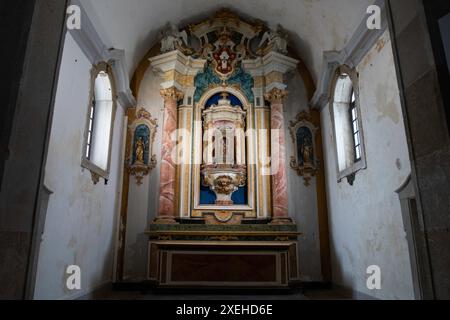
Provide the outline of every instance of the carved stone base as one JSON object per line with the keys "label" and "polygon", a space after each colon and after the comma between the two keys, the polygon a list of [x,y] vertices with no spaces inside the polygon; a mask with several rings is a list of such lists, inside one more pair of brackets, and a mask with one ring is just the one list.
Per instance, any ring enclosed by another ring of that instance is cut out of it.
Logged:
{"label": "carved stone base", "polygon": [[214,213],[210,213],[204,214],[205,223],[208,225],[219,225],[223,224],[234,225],[239,225],[241,224],[244,217],[244,214],[236,214],[232,212],[218,212]]}
{"label": "carved stone base", "polygon": [[166,224],[170,225],[177,224],[179,223],[173,218],[163,217],[159,217],[154,220],[153,224]]}
{"label": "carved stone base", "polygon": [[296,223],[290,218],[275,218],[269,223],[272,225],[292,225]]}

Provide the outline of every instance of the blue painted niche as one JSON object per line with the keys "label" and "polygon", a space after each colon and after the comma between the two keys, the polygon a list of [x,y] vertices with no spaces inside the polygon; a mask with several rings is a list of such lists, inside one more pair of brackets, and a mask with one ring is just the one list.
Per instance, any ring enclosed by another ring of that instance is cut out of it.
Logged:
{"label": "blue painted niche", "polygon": [[[214,192],[209,189],[211,188],[201,185],[200,190],[200,205],[214,205],[216,200],[216,196]],[[232,196],[232,199],[235,205],[248,205],[248,186],[239,188]],[[213,105],[217,105],[219,100],[223,98],[220,93],[218,93],[210,98],[207,102],[205,106],[207,109]],[[231,105],[236,106],[243,107],[242,102],[235,96],[230,93],[227,99],[231,100]]]}
{"label": "blue painted niche", "polygon": [[149,159],[150,161],[149,152],[150,152],[149,148],[150,130],[148,126],[144,124],[140,125],[135,129],[133,145],[133,156],[132,163],[134,164],[136,161],[136,149],[137,143],[141,137],[143,139],[145,147],[144,154],[144,163],[145,165],[149,165]]}
{"label": "blue painted niche", "polygon": [[[302,151],[305,141],[305,139],[308,144],[308,145],[313,146],[313,135],[311,131],[308,127],[300,127],[297,131],[296,135],[297,143],[297,150],[298,154],[297,155],[298,163],[301,167],[302,166],[304,165],[304,161]],[[315,160],[314,157],[314,151],[311,155],[312,159],[313,164]]]}
{"label": "blue painted niche", "polygon": [[[212,106],[213,105],[217,105],[220,99],[222,99],[222,93],[218,93],[211,97],[207,102],[205,106],[205,108],[208,108]],[[243,108],[243,104],[242,103],[237,97],[233,95],[228,93],[227,99],[231,101],[231,105],[234,106],[238,106],[242,108]]]}

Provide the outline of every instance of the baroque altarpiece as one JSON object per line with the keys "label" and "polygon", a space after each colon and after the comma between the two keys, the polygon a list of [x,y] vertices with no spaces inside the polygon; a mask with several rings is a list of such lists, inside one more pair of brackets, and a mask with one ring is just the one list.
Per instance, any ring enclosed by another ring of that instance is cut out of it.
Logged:
{"label": "baroque altarpiece", "polygon": [[[288,211],[287,170],[290,170],[286,146],[290,142],[285,125],[283,104],[287,95],[286,74],[296,69],[299,61],[288,55],[288,37],[280,26],[269,28],[261,23],[251,23],[243,20],[228,10],[220,10],[212,19],[191,25],[180,31],[176,25],[168,25],[163,32],[158,54],[149,59],[150,67],[160,80],[161,94],[164,100],[164,117],[156,126],[150,115],[140,113],[132,127],[128,164],[130,173],[135,175],[138,183],[155,165],[151,147],[154,130],[161,130],[162,136],[160,166],[159,209],[148,231],[149,240],[148,281],[159,287],[266,287],[287,288],[299,280],[297,239],[300,235]],[[312,142],[314,129],[302,123],[303,132],[295,127],[295,136],[300,139],[298,155],[308,158],[292,160],[291,165],[303,173],[314,174],[315,167]]]}

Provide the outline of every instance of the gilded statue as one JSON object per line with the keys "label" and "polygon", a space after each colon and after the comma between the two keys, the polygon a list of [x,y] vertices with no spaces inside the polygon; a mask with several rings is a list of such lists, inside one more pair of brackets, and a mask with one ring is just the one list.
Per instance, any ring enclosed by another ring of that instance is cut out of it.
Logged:
{"label": "gilded statue", "polygon": [[144,164],[144,157],[146,145],[142,137],[139,137],[138,141],[136,143],[136,151],[135,149],[136,155],[136,163],[139,164]]}

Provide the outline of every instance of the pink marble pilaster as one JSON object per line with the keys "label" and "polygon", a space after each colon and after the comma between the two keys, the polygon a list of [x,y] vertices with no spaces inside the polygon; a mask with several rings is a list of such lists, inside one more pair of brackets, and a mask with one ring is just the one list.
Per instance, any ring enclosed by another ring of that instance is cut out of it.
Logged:
{"label": "pink marble pilaster", "polygon": [[170,224],[176,223],[175,191],[176,181],[176,169],[175,160],[172,156],[176,144],[171,137],[172,134],[177,128],[178,101],[183,98],[183,93],[174,87],[167,89],[161,90],[161,94],[164,99],[164,118],[162,142],[161,153],[162,153],[160,175],[160,188],[159,209],[158,216],[155,223]]}
{"label": "pink marble pilaster", "polygon": [[289,224],[293,223],[288,211],[288,190],[287,183],[286,160],[286,147],[285,124],[283,108],[283,100],[287,95],[287,91],[275,88],[264,97],[271,103],[271,127],[272,171],[272,189],[273,219],[272,224]]}

